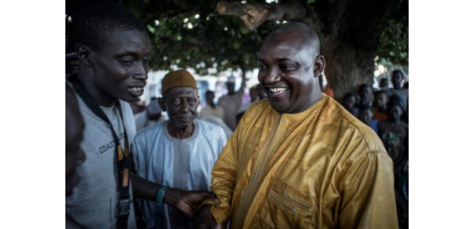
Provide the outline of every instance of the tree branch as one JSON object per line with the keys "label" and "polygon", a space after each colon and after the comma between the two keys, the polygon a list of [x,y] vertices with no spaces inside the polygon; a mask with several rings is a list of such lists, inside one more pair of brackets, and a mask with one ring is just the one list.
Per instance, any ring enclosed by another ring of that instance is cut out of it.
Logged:
{"label": "tree branch", "polygon": [[254,2],[250,2],[245,4],[238,2],[229,2],[222,0],[218,2],[216,8],[217,12],[222,15],[229,15],[238,17],[244,22],[245,26],[251,30],[255,29],[265,21],[287,20],[294,21],[301,21],[306,18],[308,13],[305,7],[298,1],[286,1],[285,3],[271,4],[263,4]]}

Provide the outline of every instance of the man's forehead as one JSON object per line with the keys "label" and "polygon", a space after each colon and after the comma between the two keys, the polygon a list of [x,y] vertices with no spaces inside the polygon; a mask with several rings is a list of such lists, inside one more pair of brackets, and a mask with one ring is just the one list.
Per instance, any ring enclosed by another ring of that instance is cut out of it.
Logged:
{"label": "man's forehead", "polygon": [[197,95],[197,91],[195,88],[191,87],[176,87],[169,89],[164,95],[164,96],[169,97],[192,97],[195,95]]}
{"label": "man's forehead", "polygon": [[108,33],[104,42],[104,45],[109,45],[115,48],[120,47],[121,50],[125,52],[134,52],[138,49],[150,49],[151,52],[151,46],[150,41],[148,35],[141,32],[137,30],[115,30]]}

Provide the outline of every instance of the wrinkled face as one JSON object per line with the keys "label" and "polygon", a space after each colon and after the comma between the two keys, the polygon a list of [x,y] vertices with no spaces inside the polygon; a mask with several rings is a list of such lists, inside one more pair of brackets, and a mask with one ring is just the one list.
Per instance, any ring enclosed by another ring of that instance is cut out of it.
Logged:
{"label": "wrinkled face", "polygon": [[355,96],[351,96],[346,98],[343,100],[343,106],[347,109],[353,108],[355,106],[356,100]]}
{"label": "wrinkled face", "polygon": [[73,192],[73,188],[78,184],[80,179],[76,171],[76,167],[82,163],[85,159],[85,155],[81,148],[80,149],[80,144],[83,138],[84,122],[80,115],[78,108],[76,112],[67,112],[66,115],[66,195],[71,195]]}
{"label": "wrinkled face", "polygon": [[401,118],[403,110],[402,112],[402,110],[400,106],[396,105],[390,105],[388,109],[390,119],[393,120],[399,120]]}
{"label": "wrinkled face", "polygon": [[90,57],[95,89],[100,95],[99,101],[105,101],[111,105],[118,99],[124,100],[130,102],[139,101],[139,97],[143,94],[146,83],[148,68],[149,57],[151,50],[149,39],[147,34],[134,30],[116,30],[109,33],[107,41],[100,50],[95,51],[90,48]]}
{"label": "wrinkled face", "polygon": [[403,77],[401,73],[397,72],[395,72],[392,77],[392,83],[394,87],[394,88],[398,89],[402,88],[403,82]]}
{"label": "wrinkled face", "polygon": [[358,115],[358,119],[367,124],[368,125],[370,125],[370,122],[372,118],[372,114],[373,115],[371,110],[369,109],[360,109]]}
{"label": "wrinkled face", "polygon": [[376,99],[376,103],[378,107],[385,107],[388,101],[388,97],[387,94],[382,93],[382,94],[377,95]]}
{"label": "wrinkled face", "polygon": [[162,109],[167,111],[169,118],[169,122],[173,129],[185,129],[193,126],[193,122],[197,115],[197,108],[200,102],[197,94],[197,90],[191,87],[174,87],[165,92],[162,99],[160,103]]}
{"label": "wrinkled face", "polygon": [[[302,43],[298,33],[294,31],[284,33],[279,33],[268,39],[264,42],[257,56],[259,64],[258,80],[263,87],[270,101],[271,106],[280,113],[298,113],[304,111],[318,100],[318,93],[320,93],[317,76],[324,70],[324,59],[321,55],[316,57],[313,50]],[[322,63],[321,66],[315,64],[316,60]]]}

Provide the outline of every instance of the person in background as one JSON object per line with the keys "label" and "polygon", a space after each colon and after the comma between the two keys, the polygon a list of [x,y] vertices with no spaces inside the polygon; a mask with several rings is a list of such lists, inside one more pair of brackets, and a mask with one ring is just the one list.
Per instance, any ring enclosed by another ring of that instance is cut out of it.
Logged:
{"label": "person in background", "polygon": [[224,120],[224,111],[222,107],[216,104],[215,104],[214,100],[215,98],[215,94],[213,91],[209,90],[207,90],[205,94],[206,104],[207,106],[203,109],[201,110],[200,117],[214,116],[223,120]]}
{"label": "person in background", "polygon": [[236,123],[238,124],[241,118],[245,112],[251,105],[253,103],[256,101],[260,100],[258,92],[257,85],[254,85],[256,86],[251,87],[249,91],[250,97],[250,101],[242,105],[239,110],[237,115],[236,116]]}
{"label": "person in background", "polygon": [[388,96],[386,91],[382,90],[381,91],[377,91],[375,94],[375,106],[373,109],[373,119],[380,121],[389,119],[388,109],[387,108]]}
{"label": "person in background", "polygon": [[246,79],[244,75],[242,77],[242,82],[239,90],[235,93],[235,77],[231,76],[226,83],[228,94],[220,97],[218,101],[218,106],[222,107],[224,111],[224,121],[229,128],[233,131],[237,125],[236,120],[236,116],[242,103],[242,101],[246,84]]}
{"label": "person in background", "polygon": [[86,5],[73,19],[71,34],[76,42],[76,56],[81,61],[77,77],[67,78],[78,99],[79,111],[85,121],[84,138],[80,146],[85,152],[87,160],[76,168],[81,179],[73,194],[66,197],[66,228],[136,228],[135,210],[132,203],[135,196],[173,205],[189,217],[193,217],[203,199],[211,198],[218,203],[214,193],[206,191],[187,191],[171,188],[145,180],[132,173],[130,145],[136,133],[135,124],[130,102],[139,101],[146,84],[151,47],[146,27],[133,13],[112,2],[97,2]]}
{"label": "person in background", "polygon": [[391,81],[393,85],[393,88],[388,89],[387,92],[388,96],[397,95],[400,99],[400,105],[403,111],[403,113],[402,120],[407,123],[408,123],[408,93],[408,89],[402,87],[405,81],[405,77],[404,73],[400,70],[397,69],[391,72]]}
{"label": "person in background", "polygon": [[401,120],[402,114],[403,116],[403,111],[400,100],[402,100],[396,95],[392,95],[389,100],[388,107],[389,119],[385,121],[380,121],[377,128],[379,137],[381,138],[386,148],[388,153],[392,159],[394,163],[394,167],[395,175],[399,173],[403,169],[404,163],[408,158],[406,151],[405,145],[405,141],[408,137],[408,124]]}
{"label": "person in background", "polygon": [[373,108],[367,105],[361,105],[363,106],[359,106],[358,117],[358,119],[367,125],[371,127],[371,128],[376,134],[378,133],[377,126],[378,122],[376,121],[378,120],[372,119],[373,115],[372,110]]}
{"label": "person in background", "polygon": [[78,103],[73,91],[66,83],[66,171],[65,175],[66,181],[66,196],[72,195],[74,187],[76,187],[80,180],[80,178],[76,170],[79,165],[83,163],[85,159],[85,155],[83,151],[80,146],[83,139],[83,131],[85,126],[84,121],[79,111]]}
{"label": "person in background", "polygon": [[230,228],[373,228],[398,229],[394,190],[393,164],[378,136],[370,128],[349,113],[337,102],[321,92],[318,80],[325,68],[325,59],[320,53],[319,39],[314,30],[303,23],[291,22],[279,26],[265,38],[257,55],[259,69],[258,78],[269,98],[254,103],[245,113],[236,129],[223,150],[212,171],[211,190],[217,194],[221,204],[205,201],[200,209],[196,223],[197,228],[210,228],[225,227],[230,221]]}
{"label": "person in background", "polygon": [[388,78],[382,78],[379,80],[379,84],[378,86],[379,90],[384,90],[389,89],[389,82]]}
{"label": "person in background", "polygon": [[[83,140],[83,131],[85,127],[84,121],[79,111],[78,103],[73,91],[66,83],[66,156],[65,183],[66,197],[72,195],[75,187],[79,184],[80,180],[80,175],[78,174],[77,167],[83,163],[85,159],[85,154],[82,149],[80,145]],[[66,221],[72,222],[70,218],[66,213]]]}
{"label": "person in background", "polygon": [[394,166],[395,186],[395,190],[398,216],[400,227],[404,229],[408,228],[408,157],[409,159],[408,150],[408,124],[401,120],[403,112],[400,101],[401,99],[396,95],[392,95],[390,98],[388,103],[389,119],[385,121],[379,121],[378,125],[379,135],[383,142],[389,154],[393,161]]}
{"label": "person in background", "polygon": [[358,108],[362,106],[365,107],[370,106],[368,107],[372,107],[372,100],[373,102],[372,93],[372,87],[367,84],[361,84],[358,89],[358,91],[359,99],[357,104],[356,107],[359,107]]}
{"label": "person in background", "polygon": [[67,37],[66,40],[66,79],[72,76],[76,76],[79,71],[79,60],[76,55],[75,50],[75,44],[71,37]]}
{"label": "person in background", "polygon": [[323,77],[327,77],[326,76],[323,72],[322,76],[319,81],[320,81],[320,87],[322,88],[322,92],[332,98],[334,98],[334,92],[332,88],[331,88],[328,80],[326,80],[327,82],[325,86],[323,88]]}
{"label": "person in background", "polygon": [[144,111],[134,115],[136,127],[137,132],[142,129],[144,128],[155,124],[162,120],[162,110],[158,103],[158,99],[155,97],[150,98],[150,102]]}
{"label": "person in background", "polygon": [[[133,154],[138,176],[154,182],[184,190],[208,190],[210,186],[212,168],[227,140],[224,132],[219,126],[197,119],[197,111],[200,101],[198,95],[196,82],[194,78],[188,71],[182,69],[167,73],[162,81],[162,93],[163,97],[158,99],[161,108],[168,113],[169,119],[144,129],[136,135],[133,144]],[[137,202],[140,207],[145,228],[192,228],[194,222],[172,206],[167,204],[157,205],[155,200],[148,200],[139,198]]]}
{"label": "person in background", "polygon": [[265,90],[261,84],[257,84],[257,86],[256,84],[257,92],[259,100],[262,100],[268,97],[265,91]]}
{"label": "person in background", "polygon": [[349,92],[344,95],[342,102],[343,107],[354,116],[357,117],[358,115],[358,108],[355,106],[357,102],[357,98],[355,94],[351,92]]}

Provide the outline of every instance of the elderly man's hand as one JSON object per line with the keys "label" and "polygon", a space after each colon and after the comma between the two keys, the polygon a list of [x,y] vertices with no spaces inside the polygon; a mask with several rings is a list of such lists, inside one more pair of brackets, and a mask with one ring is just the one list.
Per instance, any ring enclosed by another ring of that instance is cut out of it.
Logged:
{"label": "elderly man's hand", "polygon": [[200,229],[219,229],[223,228],[222,225],[218,224],[217,223],[212,215],[211,211],[210,210],[210,205],[204,205],[199,211],[197,218],[195,222],[195,228]]}
{"label": "elderly man's hand", "polygon": [[172,188],[168,188],[168,189],[165,193],[164,199],[166,203],[168,203],[172,205],[181,211],[185,215],[190,218],[194,218],[202,202],[207,199],[212,199],[216,204],[220,204],[220,201],[214,193],[206,191],[185,191],[177,189]]}

